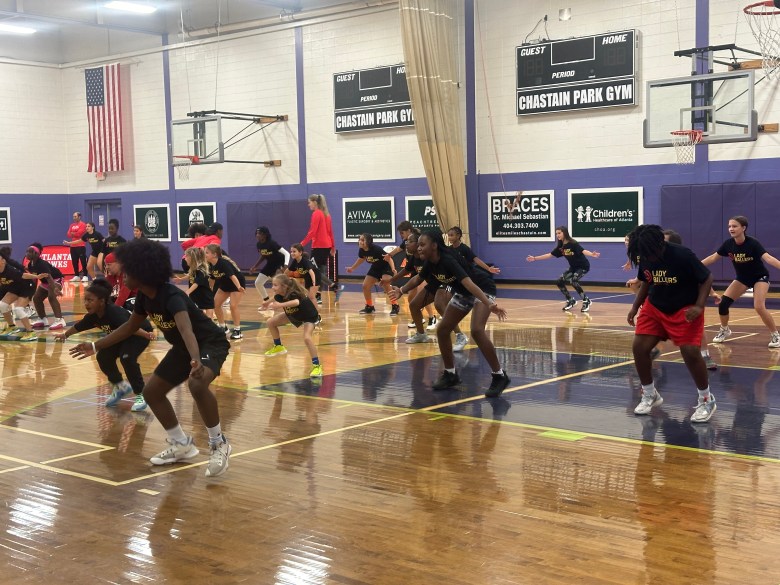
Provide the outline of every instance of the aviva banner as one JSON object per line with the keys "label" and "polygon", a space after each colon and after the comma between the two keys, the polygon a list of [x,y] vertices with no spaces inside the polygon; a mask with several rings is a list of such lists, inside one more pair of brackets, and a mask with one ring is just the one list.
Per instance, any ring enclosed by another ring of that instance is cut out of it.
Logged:
{"label": "aviva banner", "polygon": [[371,234],[375,243],[385,242],[390,243],[395,242],[395,228],[394,197],[381,197],[377,198],[343,198],[343,242],[358,242],[359,236],[363,233]]}
{"label": "aviva banner", "polygon": [[633,228],[643,223],[643,187],[629,187],[627,188],[593,189],[574,189],[568,191],[568,224],[571,237],[580,241],[599,242],[623,242],[625,237]]}

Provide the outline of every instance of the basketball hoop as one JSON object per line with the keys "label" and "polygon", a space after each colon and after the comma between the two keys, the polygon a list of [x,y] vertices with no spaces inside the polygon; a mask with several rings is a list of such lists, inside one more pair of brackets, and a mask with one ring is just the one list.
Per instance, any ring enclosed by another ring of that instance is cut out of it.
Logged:
{"label": "basketball hoop", "polygon": [[743,10],[754,37],[758,43],[762,56],[762,64],[765,74],[771,78],[780,64],[780,23],[777,18],[780,14],[780,0],[766,0],[747,5]]}
{"label": "basketball hoop", "polygon": [[191,165],[199,163],[199,156],[174,155],[172,165],[177,171],[179,179],[185,181],[189,179],[189,173]]}
{"label": "basketball hoop", "polygon": [[685,165],[686,164],[694,164],[695,160],[695,146],[699,144],[703,137],[703,132],[699,130],[678,130],[671,132],[673,145],[677,156],[677,164]]}

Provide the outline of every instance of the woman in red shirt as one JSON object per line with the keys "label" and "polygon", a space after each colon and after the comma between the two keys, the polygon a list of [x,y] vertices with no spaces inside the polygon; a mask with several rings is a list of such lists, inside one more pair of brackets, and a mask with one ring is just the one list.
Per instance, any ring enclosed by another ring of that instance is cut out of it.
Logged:
{"label": "woman in red shirt", "polygon": [[63,245],[69,245],[74,276],[70,282],[77,282],[83,278],[84,283],[89,280],[88,276],[87,266],[86,243],[80,239],[86,234],[86,224],[82,221],[80,212],[74,212],[72,217],[73,221],[70,225],[67,232],[67,240],[63,240]]}
{"label": "woman in red shirt", "polygon": [[[305,246],[310,240],[312,243],[311,256],[314,260],[321,275],[320,286],[321,291],[323,285],[328,286],[333,290],[339,292],[339,287],[335,281],[331,281],[328,277],[328,264],[330,256],[335,256],[335,242],[332,229],[332,220],[327,207],[325,196],[320,194],[313,194],[308,197],[308,205],[312,213],[309,231],[300,244]],[[321,305],[321,294],[317,293],[317,302]]]}

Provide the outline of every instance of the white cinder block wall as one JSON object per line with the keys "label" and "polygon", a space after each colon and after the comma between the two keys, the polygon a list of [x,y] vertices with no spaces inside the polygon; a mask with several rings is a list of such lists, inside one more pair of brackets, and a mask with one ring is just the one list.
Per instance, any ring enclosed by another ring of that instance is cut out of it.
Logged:
{"label": "white cinder block wall", "polygon": [[57,68],[17,65],[2,63],[0,69],[0,136],[0,193],[46,194],[64,192],[66,169],[64,154],[67,142],[66,126],[63,114],[62,83],[61,73]]}
{"label": "white cinder block wall", "polygon": [[397,8],[389,11],[305,27],[303,31],[308,182],[315,183],[413,178],[425,177],[414,128],[335,134],[333,108],[333,73],[391,65],[404,62],[400,32],[400,19]]}

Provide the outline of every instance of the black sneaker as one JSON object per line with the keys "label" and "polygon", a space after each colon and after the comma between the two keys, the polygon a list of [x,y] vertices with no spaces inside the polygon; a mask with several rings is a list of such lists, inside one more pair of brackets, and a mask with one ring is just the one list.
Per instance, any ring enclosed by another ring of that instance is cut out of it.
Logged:
{"label": "black sneaker", "polygon": [[243,339],[242,338],[242,333],[240,329],[233,329],[231,336],[230,334],[230,339],[235,340]]}
{"label": "black sneaker", "polygon": [[393,304],[391,308],[390,315],[391,316],[398,316],[400,311],[400,306],[397,304]]}
{"label": "black sneaker", "polygon": [[510,379],[504,370],[501,374],[492,374],[492,380],[489,388],[485,393],[485,397],[490,398],[498,397],[510,383]]}
{"label": "black sneaker", "polygon": [[588,312],[591,305],[591,301],[589,298],[585,298],[584,300],[583,298],[581,312],[586,313]]}
{"label": "black sneaker", "polygon": [[321,293],[316,293],[316,302],[319,306],[320,305],[322,304]]}
{"label": "black sneaker", "polygon": [[359,311],[359,314],[371,314],[375,313],[375,307],[371,305],[365,305],[365,307]]}
{"label": "black sneaker", "polygon": [[577,303],[576,299],[570,298],[569,298],[562,309],[564,311],[569,311],[573,308],[574,308]]}
{"label": "black sneaker", "polygon": [[456,385],[461,383],[461,380],[457,373],[451,373],[446,370],[443,370],[438,379],[432,386],[432,390],[445,390],[450,388]]}

